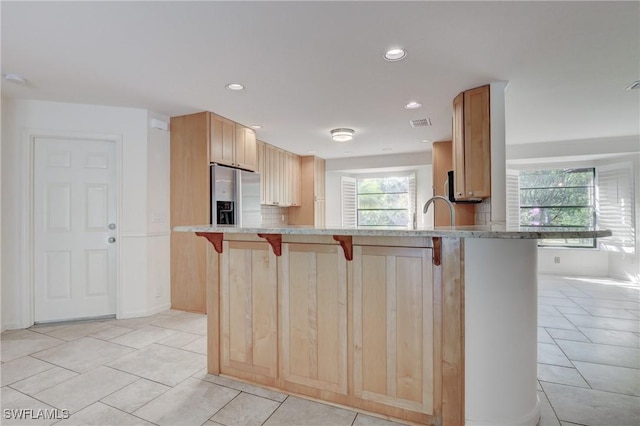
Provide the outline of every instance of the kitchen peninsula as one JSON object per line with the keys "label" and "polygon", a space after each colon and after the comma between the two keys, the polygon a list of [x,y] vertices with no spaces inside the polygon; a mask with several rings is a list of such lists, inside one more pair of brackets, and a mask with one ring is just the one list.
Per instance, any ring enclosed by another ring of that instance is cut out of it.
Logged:
{"label": "kitchen peninsula", "polygon": [[248,228],[204,225],[175,227],[174,231],[193,232],[209,241],[207,255],[208,365],[210,374],[222,374],[278,389],[421,424],[446,425],[484,425],[489,424],[536,425],[540,414],[536,382],[537,284],[537,238],[606,237],[611,231],[531,232],[484,226],[426,229],[319,229],[310,227]]}

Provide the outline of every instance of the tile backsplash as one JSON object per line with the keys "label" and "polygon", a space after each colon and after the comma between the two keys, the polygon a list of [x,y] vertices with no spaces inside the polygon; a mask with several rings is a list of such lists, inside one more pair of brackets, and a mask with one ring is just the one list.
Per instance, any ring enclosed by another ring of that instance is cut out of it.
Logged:
{"label": "tile backsplash", "polygon": [[277,206],[261,205],[262,223],[263,227],[274,227],[288,224],[288,208],[280,207]]}

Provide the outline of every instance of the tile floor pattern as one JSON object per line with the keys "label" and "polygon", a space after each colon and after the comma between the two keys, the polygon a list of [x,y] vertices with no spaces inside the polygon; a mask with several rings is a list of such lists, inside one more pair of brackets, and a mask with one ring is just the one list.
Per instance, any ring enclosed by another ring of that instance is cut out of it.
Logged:
{"label": "tile floor pattern", "polygon": [[[267,425],[393,425],[397,423],[291,396],[206,373],[206,316],[167,310],[152,317],[32,327],[26,330],[7,331],[1,334],[0,359],[2,425],[20,424],[93,425]],[[640,285],[605,279],[588,279],[573,277],[539,276],[538,390],[542,406],[541,425],[591,425],[640,426]],[[63,420],[47,419],[20,421],[5,418],[5,409],[68,409],[71,417]]]}

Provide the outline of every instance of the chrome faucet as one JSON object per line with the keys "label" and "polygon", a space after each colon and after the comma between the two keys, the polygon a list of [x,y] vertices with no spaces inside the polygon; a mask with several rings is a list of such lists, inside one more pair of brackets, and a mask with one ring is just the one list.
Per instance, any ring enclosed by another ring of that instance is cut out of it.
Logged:
{"label": "chrome faucet", "polygon": [[433,203],[438,199],[445,201],[449,208],[450,212],[450,221],[451,227],[455,226],[455,209],[453,203],[447,198],[443,196],[437,195],[435,195],[426,202],[423,209],[423,214],[426,214],[429,206]]}

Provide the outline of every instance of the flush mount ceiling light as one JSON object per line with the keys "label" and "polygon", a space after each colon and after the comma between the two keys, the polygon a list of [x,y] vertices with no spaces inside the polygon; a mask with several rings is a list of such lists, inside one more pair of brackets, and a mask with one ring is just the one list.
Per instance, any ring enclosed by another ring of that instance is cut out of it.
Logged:
{"label": "flush mount ceiling light", "polygon": [[25,78],[17,74],[9,73],[4,75],[4,77],[6,81],[11,82],[15,84],[22,85],[26,85],[27,82]]}
{"label": "flush mount ceiling light", "polygon": [[251,125],[251,128],[256,129],[260,129],[263,127],[260,125]]}
{"label": "flush mount ceiling light", "polygon": [[636,80],[638,81],[635,81],[630,85],[625,89],[627,90],[640,89],[640,80]]}
{"label": "flush mount ceiling light", "polygon": [[406,109],[418,109],[418,108],[422,107],[422,104],[418,102],[414,101],[411,101],[403,107]]}
{"label": "flush mount ceiling light", "polygon": [[236,83],[231,83],[226,85],[226,88],[229,90],[235,91],[239,91],[244,89],[244,87],[242,84]]}
{"label": "flush mount ceiling light", "polygon": [[355,132],[353,129],[343,128],[338,128],[330,131],[331,136],[334,141],[339,142],[346,142],[352,140]]}
{"label": "flush mount ceiling light", "polygon": [[387,51],[384,55],[384,59],[388,61],[399,61],[405,58],[407,54],[407,51],[403,49],[395,48]]}
{"label": "flush mount ceiling light", "polygon": [[419,142],[424,143],[430,143],[433,141],[428,139],[427,139],[423,139]]}

